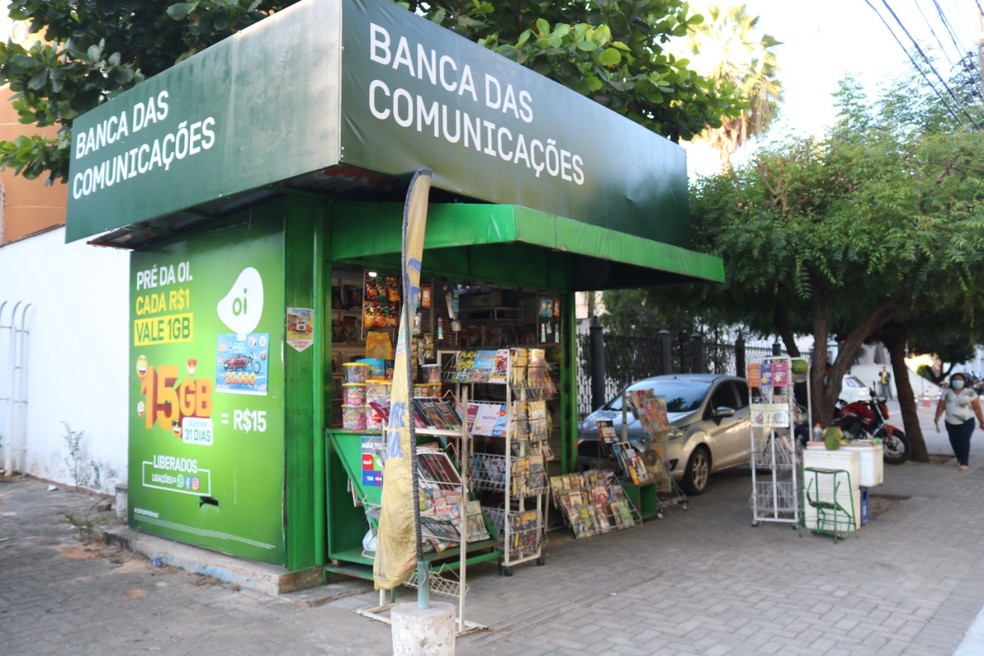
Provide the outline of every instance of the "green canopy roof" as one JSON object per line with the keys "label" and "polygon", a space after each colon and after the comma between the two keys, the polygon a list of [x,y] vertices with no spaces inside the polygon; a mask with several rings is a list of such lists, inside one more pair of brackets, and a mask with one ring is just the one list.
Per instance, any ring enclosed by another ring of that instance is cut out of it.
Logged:
{"label": "green canopy roof", "polygon": [[[635,287],[662,284],[724,281],[723,261],[719,258],[520,206],[481,204],[434,204],[429,207],[425,243],[424,269],[430,273],[562,291],[581,291]],[[390,203],[341,203],[333,204],[330,222],[330,252],[333,260],[383,267],[397,267],[401,244],[402,205]]]}

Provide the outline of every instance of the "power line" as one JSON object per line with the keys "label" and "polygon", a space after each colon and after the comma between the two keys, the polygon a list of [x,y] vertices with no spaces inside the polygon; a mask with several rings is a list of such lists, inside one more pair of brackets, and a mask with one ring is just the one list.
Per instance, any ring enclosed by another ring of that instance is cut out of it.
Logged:
{"label": "power line", "polygon": [[[887,0],[882,0],[883,4],[899,26],[912,43],[931,71],[935,75],[956,105],[959,110],[966,116],[975,129],[979,129],[980,127],[971,115],[964,109],[960,106],[960,102],[952,90],[936,69],[932,61],[926,54],[896,14],[889,4]],[[935,86],[930,82],[929,78],[923,71],[895,33],[889,28],[895,39],[903,49],[908,57],[935,91]],[[871,5],[870,1],[866,0],[870,7]],[[883,22],[887,22],[882,18]]]}
{"label": "power line", "polygon": [[893,30],[885,18],[872,3],[872,0],[865,0],[866,4],[872,9],[883,23],[915,68],[919,72],[936,95],[945,109],[951,114],[956,121],[960,122],[960,119],[955,112],[924,71],[918,64],[914,58]]}
{"label": "power line", "polygon": [[[913,0],[913,3],[919,12],[922,19],[925,22],[936,42],[939,46],[941,54],[947,58],[948,63],[952,66],[954,62],[947,53],[947,49],[939,35],[936,32],[931,21],[927,17],[923,10],[919,0]],[[951,39],[955,38],[951,30],[950,35]],[[960,55],[958,49],[958,60]]]}
{"label": "power line", "polygon": [[960,54],[961,49],[957,42],[954,30],[945,15],[938,1],[939,0],[933,0],[933,3],[936,9],[941,22],[946,29],[950,36],[956,51]]}

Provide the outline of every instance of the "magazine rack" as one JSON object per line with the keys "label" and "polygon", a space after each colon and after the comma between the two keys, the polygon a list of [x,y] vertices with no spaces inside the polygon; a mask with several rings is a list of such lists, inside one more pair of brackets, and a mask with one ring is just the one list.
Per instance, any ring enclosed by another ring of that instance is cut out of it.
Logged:
{"label": "magazine rack", "polygon": [[[461,582],[446,589],[463,591],[464,565],[498,559],[499,536],[469,491],[475,489],[467,470],[470,439],[460,419],[456,428],[415,428],[421,450],[418,456],[418,472],[421,483],[421,497],[428,501],[428,508],[422,515],[421,527],[427,551],[423,556],[431,565],[432,592],[442,594],[433,585],[442,585],[441,574],[458,576]],[[375,534],[381,502],[382,478],[382,455],[385,448],[384,438],[379,432],[329,429],[326,433],[327,495],[329,571],[371,580],[374,551],[369,538]],[[447,449],[427,448],[426,443],[436,439],[448,445]],[[446,454],[450,450],[458,456],[457,466]]]}
{"label": "magazine rack", "polygon": [[[512,566],[533,560],[544,565],[543,546],[547,521],[547,462],[550,456],[548,443],[549,429],[546,401],[550,386],[543,349],[512,348],[483,351],[463,351],[458,353],[453,368],[445,371],[446,381],[460,385],[488,385],[489,396],[501,397],[495,400],[488,398],[466,403],[467,429],[472,438],[484,438],[485,450],[476,450],[470,457],[469,466],[475,491],[484,494],[491,503],[483,509],[502,538],[501,572],[508,577]],[[505,394],[492,394],[495,386],[500,387]]]}
{"label": "magazine rack", "polygon": [[572,530],[574,537],[578,539],[641,525],[642,518],[637,510],[638,500],[633,501],[631,492],[619,482],[614,472],[604,469],[554,476],[549,479],[554,504],[558,507],[565,522]]}
{"label": "magazine rack", "polygon": [[[655,506],[655,518],[662,518],[662,507],[679,504],[685,511],[688,507],[687,497],[670,473],[669,456],[667,446],[670,429],[665,399],[654,395],[652,390],[636,390],[623,393],[622,441],[627,443],[628,413],[630,408],[640,422],[645,433],[651,442],[649,450],[640,455],[651,485],[640,486],[638,492],[640,513],[646,518],[648,510]],[[632,494],[631,487],[626,485],[627,491]]]}
{"label": "magazine rack", "polygon": [[[763,521],[798,524],[800,519],[799,468],[800,457],[794,431],[797,408],[794,393],[794,383],[809,380],[809,373],[793,375],[789,357],[769,357],[758,363],[750,363],[747,368],[747,377],[751,398],[750,448],[751,452],[752,492],[750,503],[753,514],[752,527]],[[809,399],[806,410],[809,416]]]}

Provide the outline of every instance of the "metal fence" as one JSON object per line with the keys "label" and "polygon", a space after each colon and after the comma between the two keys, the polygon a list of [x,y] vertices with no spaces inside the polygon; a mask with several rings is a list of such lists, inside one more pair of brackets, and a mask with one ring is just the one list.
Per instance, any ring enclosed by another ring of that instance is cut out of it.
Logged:
{"label": "metal fence", "polygon": [[654,336],[628,336],[608,335],[596,330],[594,339],[603,339],[603,363],[592,363],[592,335],[579,335],[577,342],[577,410],[581,419],[594,409],[593,371],[603,379],[604,392],[602,402],[607,402],[627,386],[636,381],[650,376],[672,373],[712,373],[744,376],[746,363],[759,361],[774,354],[771,347],[747,347],[742,339],[729,343],[704,342],[701,335],[672,334],[668,331],[661,331]]}

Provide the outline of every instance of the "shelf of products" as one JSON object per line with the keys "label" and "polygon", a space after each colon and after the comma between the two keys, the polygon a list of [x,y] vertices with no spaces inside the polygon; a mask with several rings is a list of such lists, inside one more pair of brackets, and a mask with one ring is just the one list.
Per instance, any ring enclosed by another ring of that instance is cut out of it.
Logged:
{"label": "shelf of products", "polygon": [[[750,436],[752,483],[752,494],[749,502],[753,513],[753,527],[764,521],[798,524],[801,513],[799,455],[794,432],[794,419],[797,414],[793,375],[790,359],[786,357],[769,357],[758,363],[752,363],[747,366],[747,380],[751,395],[751,417]],[[806,373],[796,375],[808,377],[808,368]]]}
{"label": "shelf of products", "polygon": [[[480,552],[493,542],[504,573],[509,574],[511,566],[534,559],[541,563],[547,520],[550,466],[558,467],[549,444],[560,441],[560,429],[549,420],[556,408],[556,388],[547,372],[546,347],[552,358],[560,349],[560,297],[550,293],[430,280],[421,282],[421,301],[410,344],[413,385],[412,415],[425,463],[431,459],[426,450],[436,446],[462,475],[470,492],[463,505],[459,484],[436,475],[443,469],[421,473],[422,532],[435,559],[459,549],[461,530],[454,527],[458,506],[464,506]],[[389,410],[393,349],[401,292],[392,274],[334,270],[332,279],[331,358],[330,401],[327,405],[330,441],[354,452],[353,440],[367,438],[367,445],[380,445]],[[360,452],[347,463],[342,477],[336,469],[334,479],[349,477],[342,499],[359,508],[370,530],[362,529],[370,542],[377,510],[371,502],[381,484],[382,470],[359,470],[359,462],[382,464],[377,456]],[[333,536],[344,534],[342,551],[333,548],[331,557],[341,562],[371,562],[372,551],[354,553],[352,527],[332,531]],[[345,516],[336,490],[329,512],[335,517]],[[478,517],[484,517],[487,539],[479,531]],[[460,400],[480,392],[478,400],[463,404]],[[473,549],[471,541],[466,543],[470,563]]]}
{"label": "shelf of products", "polygon": [[548,462],[552,455],[548,443],[550,422],[546,399],[554,391],[543,349],[503,348],[494,350],[459,351],[454,357],[453,364],[443,368],[446,382],[457,387],[469,386],[475,395],[481,389],[482,399],[467,403],[465,413],[467,430],[475,445],[475,452],[470,456],[469,467],[476,492],[485,494],[486,511],[503,538],[503,572],[509,574],[513,565],[533,560],[543,564],[542,549],[547,521]]}

